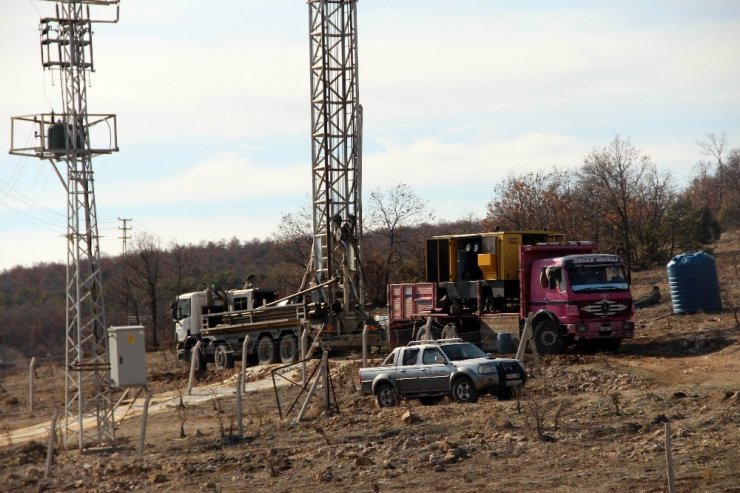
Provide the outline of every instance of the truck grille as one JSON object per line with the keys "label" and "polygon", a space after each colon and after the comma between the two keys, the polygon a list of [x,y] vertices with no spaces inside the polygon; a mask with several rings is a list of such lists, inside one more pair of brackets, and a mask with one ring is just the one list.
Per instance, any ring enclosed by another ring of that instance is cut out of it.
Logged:
{"label": "truck grille", "polygon": [[607,317],[611,317],[625,312],[629,309],[629,305],[609,300],[601,300],[581,307],[580,310],[592,316],[604,318]]}

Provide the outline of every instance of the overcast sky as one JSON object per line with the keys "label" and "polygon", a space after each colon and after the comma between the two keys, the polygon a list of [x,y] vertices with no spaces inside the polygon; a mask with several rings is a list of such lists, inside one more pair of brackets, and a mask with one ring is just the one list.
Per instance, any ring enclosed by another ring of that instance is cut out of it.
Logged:
{"label": "overcast sky", "polygon": [[[406,183],[428,202],[438,218],[453,220],[471,214],[482,218],[496,182],[511,173],[579,166],[594,147],[606,145],[618,134],[627,137],[662,169],[670,169],[682,184],[702,157],[695,142],[707,134],[725,131],[732,147],[740,147],[740,3],[736,0],[543,1],[463,0],[361,0],[358,5],[360,98],[364,108],[364,191]],[[311,201],[308,6],[304,0],[220,0],[208,3],[185,0],[121,0],[119,23],[94,25],[95,72],[88,90],[88,112],[117,114],[120,152],[93,160],[101,249],[107,255],[122,251],[118,217],[132,218],[133,235],[147,232],[160,236],[164,244],[270,237],[282,216]],[[0,153],[0,269],[65,259],[66,197],[50,162]],[[0,21],[0,139],[10,148],[10,117],[62,110],[58,73],[41,70],[38,19],[52,14],[54,3],[34,0],[3,0]],[[115,8],[105,8],[96,16],[111,17]]]}

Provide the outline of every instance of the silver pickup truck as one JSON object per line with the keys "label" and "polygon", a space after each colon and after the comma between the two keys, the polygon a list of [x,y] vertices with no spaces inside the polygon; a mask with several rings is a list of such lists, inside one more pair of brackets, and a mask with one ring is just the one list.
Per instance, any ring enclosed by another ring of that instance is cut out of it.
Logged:
{"label": "silver pickup truck", "polygon": [[413,341],[406,346],[396,347],[378,367],[361,368],[359,372],[360,392],[365,395],[375,395],[380,407],[396,406],[400,397],[418,398],[422,404],[434,404],[447,395],[459,402],[475,402],[482,392],[494,393],[501,398],[511,398],[514,390],[524,386],[526,373],[521,361],[507,358],[493,358],[476,346],[461,339],[445,339],[434,341]]}

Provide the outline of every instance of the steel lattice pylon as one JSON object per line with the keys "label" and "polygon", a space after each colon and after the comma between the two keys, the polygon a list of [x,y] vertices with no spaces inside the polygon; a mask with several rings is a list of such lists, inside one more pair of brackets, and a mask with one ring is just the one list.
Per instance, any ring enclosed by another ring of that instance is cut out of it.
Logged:
{"label": "steel lattice pylon", "polygon": [[364,306],[361,269],[357,267],[360,257],[359,245],[362,232],[361,188],[361,141],[362,111],[359,100],[357,42],[356,27],[357,23],[356,0],[309,0],[309,15],[311,94],[313,241],[312,265],[314,282],[320,283],[339,275],[342,280],[341,286],[334,285],[323,292],[324,300],[331,304],[341,301],[345,311]]}
{"label": "steel lattice pylon", "polygon": [[[35,147],[23,148],[14,146],[14,127],[11,131],[11,153],[49,159],[66,189],[67,203],[67,237],[65,411],[63,429],[65,446],[69,446],[74,435],[80,450],[92,444],[100,445],[113,444],[115,437],[110,382],[106,327],[92,163],[92,156],[118,150],[114,115],[92,115],[87,113],[87,92],[88,74],[93,70],[92,23],[114,21],[95,21],[90,18],[90,7],[117,4],[119,0],[50,0],[55,2],[55,16],[41,19],[40,27],[43,69],[58,70],[62,94],[63,112],[15,118],[13,123],[32,122],[38,140]],[[111,145],[106,148],[94,148],[91,144],[91,126],[107,121]],[[60,170],[66,164],[66,180]]]}

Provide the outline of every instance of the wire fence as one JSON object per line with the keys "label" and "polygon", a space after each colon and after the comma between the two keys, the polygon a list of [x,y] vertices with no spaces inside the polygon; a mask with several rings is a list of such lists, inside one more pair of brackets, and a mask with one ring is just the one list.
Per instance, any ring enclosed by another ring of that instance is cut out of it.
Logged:
{"label": "wire fence", "polygon": [[36,424],[50,419],[56,409],[64,409],[65,376],[64,365],[64,356],[59,357],[40,357],[23,362],[4,363],[0,368],[0,414],[2,414],[2,426],[0,433],[9,431],[10,427],[17,429]]}

